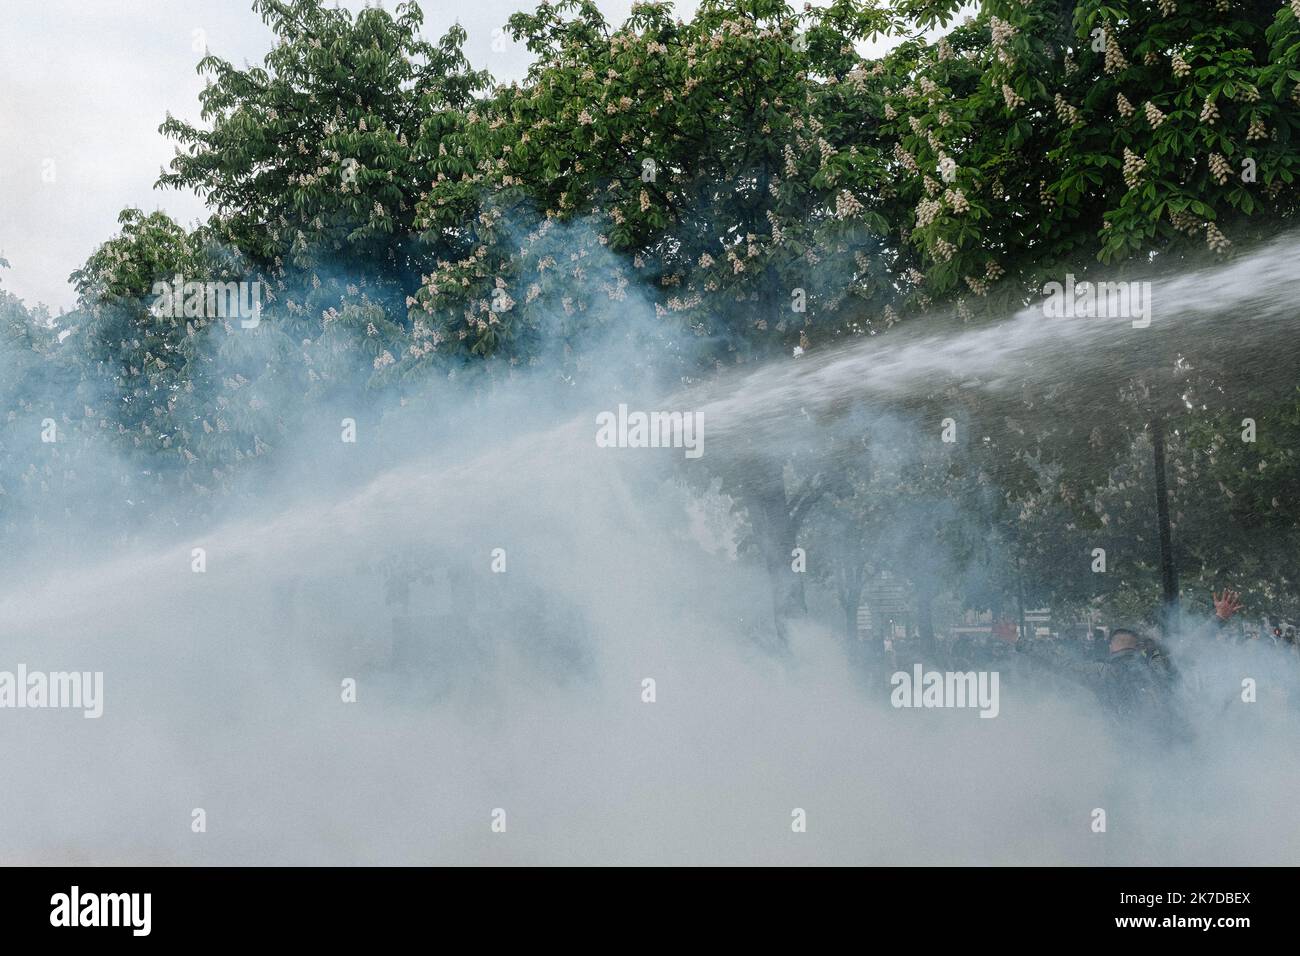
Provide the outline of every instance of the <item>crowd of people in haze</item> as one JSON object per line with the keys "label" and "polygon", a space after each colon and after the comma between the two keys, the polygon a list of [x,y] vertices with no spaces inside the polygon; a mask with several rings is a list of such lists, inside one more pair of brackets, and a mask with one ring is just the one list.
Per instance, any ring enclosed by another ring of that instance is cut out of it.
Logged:
{"label": "crowd of people in haze", "polygon": [[1214,615],[1205,621],[1185,623],[1162,638],[1132,626],[1094,627],[1077,636],[1021,634],[1016,625],[993,626],[988,635],[957,635],[937,639],[933,652],[927,653],[919,640],[908,638],[883,641],[885,671],[907,670],[919,663],[952,671],[999,671],[1010,685],[1032,685],[1051,690],[1071,684],[1091,690],[1100,709],[1116,732],[1127,740],[1169,747],[1194,741],[1192,710],[1225,712],[1239,703],[1300,718],[1300,645],[1294,624],[1279,624],[1266,628],[1238,626],[1243,608],[1238,592],[1227,589],[1213,595]]}

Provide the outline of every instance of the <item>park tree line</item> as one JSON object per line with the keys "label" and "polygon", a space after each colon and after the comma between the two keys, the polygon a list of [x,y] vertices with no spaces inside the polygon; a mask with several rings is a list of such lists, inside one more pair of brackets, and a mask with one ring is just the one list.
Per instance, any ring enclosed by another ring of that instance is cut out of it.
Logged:
{"label": "park tree line", "polygon": [[[49,533],[90,503],[126,528],[143,518],[202,510],[238,490],[294,442],[311,410],[359,398],[394,409],[450,375],[484,390],[522,374],[570,381],[589,373],[588,357],[615,340],[646,356],[639,373],[669,389],[877,336],[979,328],[1039,299],[1045,282],[1196,267],[1236,256],[1289,226],[1300,194],[1300,3],[1280,0],[983,0],[969,17],[958,0],[839,0],[817,9],[776,0],[704,0],[686,20],[668,2],[637,2],[623,23],[611,23],[587,0],[544,3],[510,17],[506,30],[533,58],[523,79],[503,85],[467,60],[461,27],[429,41],[416,2],[352,13],[314,0],[253,0],[276,39],[261,65],[239,68],[211,53],[196,65],[207,80],[197,125],[168,116],[159,128],[178,148],[158,187],[195,190],[211,214],[192,228],[134,208],[74,275],[78,307],[56,318],[0,290],[0,531],[14,542]],[[808,607],[801,577],[789,574],[790,549],[803,546],[849,616],[867,576],[884,569],[916,584],[922,622],[940,599],[971,606],[1150,607],[1159,587],[1151,517],[1151,421],[1163,423],[1178,557],[1189,591],[1232,583],[1257,607],[1296,614],[1297,460],[1300,402],[1294,379],[1261,382],[1209,357],[1113,382],[1080,408],[1047,407],[1038,395],[962,409],[963,453],[898,445],[899,421],[925,430],[965,399],[943,384],[894,413],[890,429],[813,436],[798,447],[743,449],[704,468],[744,521],[743,547],[770,570],[778,628]],[[174,277],[260,283],[263,314],[255,329],[227,316],[156,313],[156,286]],[[1127,558],[1117,574],[1090,574],[1087,540]],[[1257,441],[1237,439],[1245,417],[1257,422]],[[905,539],[919,526],[933,539],[920,549]],[[973,593],[932,593],[946,579]],[[59,442],[39,439],[52,420]]]}

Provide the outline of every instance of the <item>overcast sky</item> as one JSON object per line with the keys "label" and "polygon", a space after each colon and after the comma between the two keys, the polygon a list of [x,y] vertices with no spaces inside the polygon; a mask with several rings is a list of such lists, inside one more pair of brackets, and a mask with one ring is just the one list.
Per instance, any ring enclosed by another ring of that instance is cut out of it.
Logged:
{"label": "overcast sky", "polygon": [[[152,188],[175,148],[156,131],[167,112],[198,123],[198,96],[203,84],[195,69],[203,45],[235,64],[259,63],[271,44],[271,34],[245,0],[1,0],[0,5],[0,254],[12,267],[0,272],[0,286],[32,304],[43,302],[56,311],[76,304],[67,278],[99,244],[116,233],[118,212],[124,208],[161,209],[187,225],[207,216],[194,194]],[[499,81],[521,78],[528,64],[528,51],[496,34],[513,11],[531,6],[528,0],[476,0],[472,3],[430,2],[423,3],[426,36],[437,38],[457,19],[468,30],[467,55],[475,66],[488,68]],[[630,8],[632,0],[598,0],[609,19],[619,22]],[[694,12],[696,0],[683,0],[676,5],[683,18]],[[343,4],[355,10],[363,5],[357,0]]]}

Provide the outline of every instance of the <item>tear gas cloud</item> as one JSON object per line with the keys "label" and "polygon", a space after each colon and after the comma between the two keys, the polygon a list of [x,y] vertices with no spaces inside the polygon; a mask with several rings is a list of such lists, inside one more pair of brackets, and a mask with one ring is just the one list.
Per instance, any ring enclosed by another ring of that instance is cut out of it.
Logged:
{"label": "tear gas cloud", "polygon": [[[1255,864],[1293,862],[1300,850],[1293,809],[1300,769],[1279,687],[1297,665],[1280,651],[1175,641],[1194,740],[1186,746],[1153,752],[1115,735],[1090,694],[1008,655],[1002,665],[997,719],[966,709],[899,708],[844,634],[828,585],[809,583],[809,616],[790,626],[788,647],[773,649],[771,586],[760,561],[738,545],[744,513],[717,483],[688,474],[693,465],[780,457],[811,438],[869,435],[876,448],[912,448],[934,432],[907,400],[943,381],[991,400],[1022,389],[1097,389],[1196,346],[1225,312],[1251,310],[1249,332],[1221,346],[1247,361],[1284,362],[1300,283],[1292,270],[1298,240],[1291,236],[1227,266],[1155,279],[1152,326],[1044,319],[1034,310],[991,326],[920,339],[898,334],[782,361],[682,392],[622,373],[639,362],[631,344],[611,336],[576,386],[537,374],[483,397],[451,377],[405,408],[368,407],[351,397],[302,411],[296,441],[208,518],[141,521],[127,536],[96,521],[97,502],[79,502],[76,521],[8,557],[0,608],[6,636],[0,667],[103,673],[103,716],[89,721],[75,710],[0,710],[0,754],[6,774],[0,856],[11,862],[250,864],[506,863]],[[601,446],[597,421],[619,408],[699,414],[705,437],[698,462],[677,448]],[[920,497],[914,525],[895,526],[889,548],[925,550],[937,501]],[[933,588],[952,594],[979,568],[943,566]],[[1260,703],[1237,704],[1243,677],[1259,679]],[[107,443],[80,470],[114,472]],[[631,298],[626,315],[651,323],[653,308]],[[357,442],[339,441],[341,418],[357,419]],[[121,490],[106,486],[101,510],[119,510]],[[1092,830],[1095,809],[1105,808],[1107,832]],[[12,486],[9,506],[22,508],[23,486]],[[190,825],[201,807],[207,830]]]}

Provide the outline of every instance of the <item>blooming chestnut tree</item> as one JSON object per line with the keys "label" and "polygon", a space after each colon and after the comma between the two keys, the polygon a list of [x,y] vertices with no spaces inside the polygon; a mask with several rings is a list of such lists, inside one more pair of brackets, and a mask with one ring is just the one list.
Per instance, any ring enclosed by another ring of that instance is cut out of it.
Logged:
{"label": "blooming chestnut tree", "polygon": [[[510,31],[538,57],[525,82],[504,87],[475,108],[457,135],[448,137],[433,188],[421,203],[422,224],[437,234],[459,222],[476,238],[466,256],[441,262],[414,297],[412,314],[422,323],[415,351],[428,356],[436,345],[446,351],[528,358],[555,315],[583,314],[593,327],[613,319],[603,301],[620,301],[630,287],[640,289],[670,339],[695,339],[690,347],[677,346],[684,373],[766,357],[869,328],[896,293],[888,269],[887,223],[873,207],[886,173],[868,134],[875,118],[860,108],[866,66],[854,43],[891,28],[892,16],[869,5],[845,0],[822,10],[797,13],[778,0],[705,2],[688,23],[674,17],[668,3],[637,3],[623,25],[611,27],[591,2],[568,0],[510,18]],[[567,263],[543,240],[555,223],[583,224]],[[567,337],[584,327],[560,322]]]}

